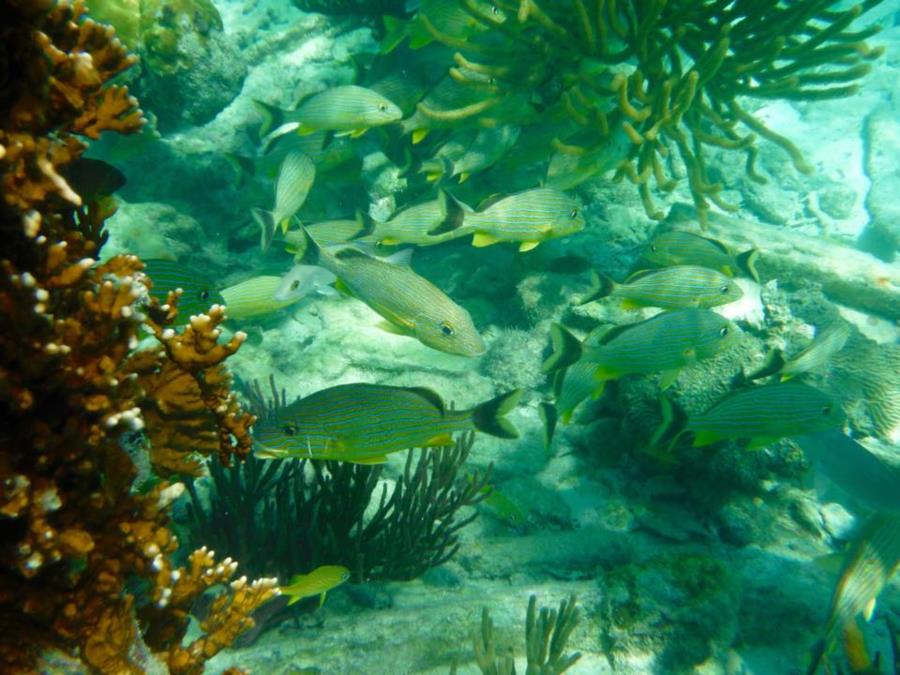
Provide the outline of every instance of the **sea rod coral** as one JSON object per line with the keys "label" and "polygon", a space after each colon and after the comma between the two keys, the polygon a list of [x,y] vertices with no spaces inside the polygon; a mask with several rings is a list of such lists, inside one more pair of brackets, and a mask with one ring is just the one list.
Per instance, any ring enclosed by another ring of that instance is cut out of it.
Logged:
{"label": "sea rod coral", "polygon": [[[220,306],[194,318],[181,335],[168,327],[177,311],[178,294],[171,293],[166,304],[139,305],[142,262],[132,256],[120,256],[98,265],[94,259],[103,240],[102,220],[110,212],[82,200],[61,176],[60,169],[81,155],[86,141],[108,130],[130,132],[140,128],[142,114],[126,89],[107,82],[133,62],[110,29],[85,18],[81,1],[3,0],[0,54],[5,80],[0,98],[0,413],[0,671],[34,672],[47,649],[65,652],[95,672],[144,673],[147,658],[155,658],[176,673],[201,672],[203,663],[253,623],[248,614],[278,591],[273,580],[232,579],[237,565],[228,558],[217,564],[213,552],[200,548],[180,567],[173,557],[179,543],[167,527],[169,504],[183,492],[182,483],[162,481],[143,493],[132,490],[136,467],[121,441],[126,432],[143,433],[152,445],[151,462],[161,476],[197,469],[191,453],[216,454],[224,461],[249,453],[252,416],[240,410],[222,362],[242,343],[241,336],[219,345]],[[202,623],[203,635],[183,645],[190,603],[209,587],[227,584]],[[135,352],[144,323],[160,340],[155,348]]]}

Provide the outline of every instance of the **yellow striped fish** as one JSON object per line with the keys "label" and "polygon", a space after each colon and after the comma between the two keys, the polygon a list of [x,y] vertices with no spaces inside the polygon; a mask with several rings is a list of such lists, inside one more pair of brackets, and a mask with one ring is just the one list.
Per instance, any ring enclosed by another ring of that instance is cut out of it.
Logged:
{"label": "yellow striped fish", "polygon": [[443,191],[439,191],[437,199],[407,207],[397,212],[387,221],[374,223],[371,234],[361,238],[362,241],[379,243],[387,245],[412,244],[423,246],[441,243],[468,234],[465,229],[459,228],[463,220],[463,212],[456,202],[449,200]]}
{"label": "yellow striped fish", "polygon": [[336,565],[325,565],[319,567],[307,574],[293,576],[287,585],[280,587],[281,593],[289,598],[287,605],[290,606],[307,597],[319,596],[319,606],[321,607],[324,603],[327,592],[349,580],[350,572],[347,567]]}
{"label": "yellow striped fish", "polygon": [[866,621],[870,620],[874,611],[876,599],[895,572],[900,561],[900,517],[896,514],[877,513],[865,523],[854,540],[849,550],[833,595],[824,638],[815,647],[812,661],[806,675],[811,675],[817,671],[837,641],[840,632],[853,627],[858,616],[862,614]]}
{"label": "yellow striped fish", "polygon": [[535,188],[500,199],[477,212],[470,212],[465,215],[464,227],[474,234],[472,244],[477,247],[487,246],[500,242],[520,242],[519,251],[527,251],[533,249],[543,241],[568,235],[583,229],[585,222],[579,202],[561,191],[549,188]]}
{"label": "yellow striped fish", "polygon": [[520,127],[511,125],[502,126],[485,129],[463,129],[453,138],[442,146],[436,153],[434,157],[423,161],[419,172],[425,172],[428,181],[436,181],[440,179],[458,177],[460,183],[464,182],[472,174],[485,170],[499,160],[515,143],[519,136]]}
{"label": "yellow striped fish", "polygon": [[161,259],[148,259],[144,261],[144,272],[150,279],[153,285],[150,294],[161,302],[165,302],[168,292],[181,288],[182,294],[178,303],[178,316],[175,323],[185,323],[191,315],[207,312],[212,304],[226,304],[223,296],[217,291],[213,282],[184,263]]}
{"label": "yellow striped fish", "polygon": [[841,426],[845,418],[841,405],[827,394],[811,386],[797,382],[788,382],[748,388],[729,393],[704,413],[688,420],[686,430],[694,433],[694,446],[698,447],[728,439],[750,439],[749,447],[753,448],[765,446],[781,438],[811,434]]}
{"label": "yellow striped fish", "polygon": [[354,248],[346,248],[334,253],[319,247],[312,237],[308,237],[306,263],[324,267],[338,278],[337,287],[364,302],[388,321],[383,327],[393,332],[414,337],[427,346],[447,353],[475,357],[485,351],[484,344],[467,311],[458,305],[438,288],[407,266],[392,264],[367,255]]}
{"label": "yellow striped fish", "polygon": [[[673,383],[683,367],[709,358],[736,343],[741,333],[734,324],[714,312],[704,309],[686,309],[657,315],[645,321],[616,327],[588,338],[588,346],[579,349],[579,341],[561,326],[555,325],[551,334],[554,352],[548,360],[561,364],[572,364],[565,373],[557,376],[556,389],[560,398],[560,413],[568,418],[589,391],[595,398],[602,393],[605,382],[629,374],[661,373],[660,386],[664,389]],[[586,375],[589,370],[594,385],[591,390],[587,389]],[[564,382],[571,375],[573,379],[568,388]],[[554,367],[545,362],[545,371]]]}
{"label": "yellow striped fish", "polygon": [[758,282],[759,277],[754,265],[760,253],[755,248],[736,255],[724,244],[716,240],[685,231],[670,231],[656,235],[649,243],[640,256],[645,260],[661,267],[684,265],[694,265],[716,270],[730,277],[737,276],[740,272]]}
{"label": "yellow striped fish", "polygon": [[276,300],[275,294],[282,284],[282,277],[274,276],[257,276],[220,290],[226,307],[226,313],[229,319],[240,320],[257,317],[274,312],[298,302],[303,296],[289,295],[286,300]]}
{"label": "yellow striped fish", "polygon": [[356,383],[336,386],[316,392],[285,407],[254,425],[253,437],[263,449],[256,456],[268,459],[299,457],[369,464],[385,462],[387,454],[411,448],[453,444],[452,434],[473,429],[502,438],[517,438],[516,428],[503,417],[516,406],[522,394],[521,389],[508,392],[468,410],[448,409],[439,395],[427,388],[379,385]]}
{"label": "yellow striped fish", "polygon": [[585,304],[604,297],[612,297],[620,300],[623,308],[656,307],[671,309],[694,307],[707,308],[730,303],[742,298],[743,292],[738,284],[718,271],[698,266],[677,266],[656,270],[647,270],[636,273],[627,279],[624,284],[618,284],[604,275],[594,272],[592,279],[592,288],[579,304]]}
{"label": "yellow striped fish", "polygon": [[272,212],[256,208],[251,210],[251,214],[261,229],[261,250],[268,250],[276,230],[280,226],[283,232],[287,232],[291,219],[304,203],[315,178],[316,166],[308,155],[299,153],[289,153],[281,164],[275,188],[275,204]]}
{"label": "yellow striped fish", "polygon": [[295,131],[303,135],[319,131],[330,131],[345,132],[355,136],[361,135],[369,128],[389,124],[402,119],[402,111],[394,103],[375,91],[355,85],[341,85],[324,90],[305,99],[296,110],[289,112],[258,102],[257,106],[264,118],[261,135],[272,129],[266,136],[273,138]]}

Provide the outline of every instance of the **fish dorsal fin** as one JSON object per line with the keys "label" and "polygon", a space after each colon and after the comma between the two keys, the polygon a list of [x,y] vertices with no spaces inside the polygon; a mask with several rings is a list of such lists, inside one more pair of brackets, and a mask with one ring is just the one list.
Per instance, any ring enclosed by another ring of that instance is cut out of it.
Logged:
{"label": "fish dorsal fin", "polygon": [[342,248],[334,253],[334,258],[341,260],[366,259],[371,259],[371,257],[364,252],[353,246],[347,246]]}
{"label": "fish dorsal fin", "polygon": [[727,255],[731,255],[731,250],[723,243],[717,240],[710,238],[700,236],[704,239],[709,242],[721,251]]}
{"label": "fish dorsal fin", "polygon": [[424,387],[410,387],[406,389],[420,396],[431,404],[440,411],[442,416],[446,411],[444,403],[441,397],[434,390]]}
{"label": "fish dorsal fin", "polygon": [[507,195],[500,193],[494,193],[485,198],[478,204],[477,209],[479,211],[483,211],[489,208],[506,197]]}
{"label": "fish dorsal fin", "polygon": [[611,327],[603,333],[594,339],[594,344],[598,346],[606,345],[632,328],[635,324],[625,324]]}
{"label": "fish dorsal fin", "polygon": [[396,252],[387,257],[382,259],[382,261],[394,265],[407,267],[411,266],[411,261],[413,252],[413,248],[410,247]]}
{"label": "fish dorsal fin", "polygon": [[624,284],[630,284],[640,279],[647,277],[656,273],[660,271],[659,269],[645,269],[634,272],[625,279]]}

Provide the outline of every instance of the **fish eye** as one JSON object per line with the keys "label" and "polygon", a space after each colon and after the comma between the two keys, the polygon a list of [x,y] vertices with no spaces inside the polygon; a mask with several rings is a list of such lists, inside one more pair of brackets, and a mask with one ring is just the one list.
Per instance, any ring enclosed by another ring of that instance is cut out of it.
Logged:
{"label": "fish eye", "polygon": [[288,436],[294,436],[297,431],[297,426],[290,424],[285,424],[282,428],[283,433]]}
{"label": "fish eye", "polygon": [[573,208],[569,215],[570,219],[574,219],[576,218],[578,214],[578,210],[577,208]]}
{"label": "fish eye", "polygon": [[440,329],[443,335],[449,337],[453,335],[455,331],[451,325],[443,321],[440,325]]}
{"label": "fish eye", "polygon": [[727,285],[723,285],[719,290],[724,295],[728,293],[730,289],[731,288]]}
{"label": "fish eye", "polygon": [[205,289],[200,292],[199,296],[201,300],[207,300],[209,297],[209,289]]}
{"label": "fish eye", "polygon": [[657,252],[658,249],[656,245],[651,244],[649,247],[650,251],[653,252]]}
{"label": "fish eye", "polygon": [[727,326],[723,326],[720,330],[719,333],[721,337],[726,337],[729,333],[729,329]]}
{"label": "fish eye", "polygon": [[497,15],[500,13],[498,8],[496,5],[492,5],[490,10],[492,14]]}
{"label": "fish eye", "polygon": [[299,286],[299,280],[294,280],[290,285],[290,290],[292,291],[296,290]]}
{"label": "fish eye", "polygon": [[831,415],[832,411],[832,407],[830,404],[826,404],[828,405],[823,406],[822,411],[823,416],[827,417]]}
{"label": "fish eye", "polygon": [[381,112],[387,112],[387,105],[383,103],[379,103],[381,104],[378,104],[378,110]]}

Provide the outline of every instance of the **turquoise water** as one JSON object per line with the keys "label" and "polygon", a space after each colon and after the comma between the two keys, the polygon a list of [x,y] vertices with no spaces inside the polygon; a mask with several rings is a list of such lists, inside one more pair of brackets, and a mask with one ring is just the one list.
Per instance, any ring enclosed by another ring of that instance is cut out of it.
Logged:
{"label": "turquoise water", "polygon": [[[896,160],[900,135],[897,2],[877,3],[846,31],[882,26],[868,41],[872,57],[821,67],[792,68],[790,20],[735,23],[729,42],[689,11],[693,3],[670,3],[656,38],[664,57],[632,33],[655,19],[640,3],[625,3],[617,20],[602,19],[593,3],[470,3],[443,2],[367,3],[369,14],[321,15],[281,0],[171,4],[152,26],[174,38],[166,50],[144,37],[130,82],[149,120],[141,135],[100,139],[87,152],[125,174],[103,256],[124,252],[177,264],[191,314],[218,292],[230,314],[226,332],[247,334],[230,365],[243,395],[272,378],[288,403],[337,386],[375,383],[387,404],[376,407],[351,387],[340,400],[272,411],[274,433],[298,438],[291,458],[253,459],[253,471],[270,472],[254,503],[222,487],[255,479],[211,470],[175,510],[180,537],[236,558],[249,576],[277,576],[282,585],[325,564],[345,565],[351,575],[319,604],[316,593],[287,609],[282,598],[259,610],[257,630],[207,664],[211,673],[235,664],[257,673],[416,673],[477,672],[472,641],[485,605],[491,610],[498,657],[512,650],[519,673],[525,669],[525,611],[531,593],[547,608],[574,594],[581,614],[563,653],[582,653],[568,673],[804,673],[816,643],[829,635],[829,663],[848,668],[836,635],[858,620],[871,655],[881,654],[880,672],[889,672],[897,587],[887,582],[869,622],[829,610],[842,567],[820,559],[858,544],[873,510],[887,511],[900,438],[900,282]],[[444,483],[466,502],[436,518],[458,524],[446,546],[403,538],[413,527],[360,534],[407,471],[407,445],[449,444],[445,434],[469,429],[475,440]],[[788,361],[814,347],[790,379],[816,389],[738,406],[723,428],[702,425],[724,398],[780,381],[779,360]],[[370,484],[372,501],[350,520],[323,484],[348,486],[350,471]],[[701,312],[714,332],[695,334],[667,316],[644,326],[665,303],[668,312]],[[512,390],[522,390],[500,427],[480,405]],[[667,259],[657,257],[661,234],[675,230],[696,236]],[[842,97],[815,101],[795,93],[847,84],[859,86]],[[876,559],[888,577],[900,558],[889,536]],[[634,288],[678,262],[691,267],[642,290]],[[473,412],[455,427],[430,420],[450,409]],[[765,68],[765,50],[783,36],[789,51]],[[385,463],[355,470],[345,462],[362,456]],[[347,526],[346,538],[327,534],[328,517]],[[400,401],[391,387],[428,388]],[[553,352],[566,353],[560,368],[543,365]],[[838,325],[843,339],[814,342]],[[295,112],[269,124],[273,107]],[[304,430],[337,417],[325,432]],[[792,440],[825,432],[813,445]],[[858,80],[842,70],[867,65]],[[293,269],[296,287],[280,288]],[[412,259],[387,258],[409,248]]]}

